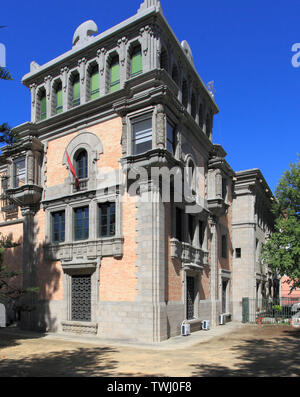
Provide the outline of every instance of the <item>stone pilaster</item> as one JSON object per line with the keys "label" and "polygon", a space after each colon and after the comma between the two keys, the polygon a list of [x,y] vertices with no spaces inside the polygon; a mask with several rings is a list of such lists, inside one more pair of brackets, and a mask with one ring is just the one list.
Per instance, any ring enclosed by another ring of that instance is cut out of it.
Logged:
{"label": "stone pilaster", "polygon": [[211,310],[211,326],[214,327],[217,325],[217,311],[218,289],[218,245],[217,222],[217,218],[211,215],[209,218],[211,240],[210,245],[210,288]]}
{"label": "stone pilaster", "polygon": [[157,342],[167,338],[167,320],[165,300],[165,239],[163,238],[165,230],[165,223],[164,225],[165,213],[164,204],[161,198],[159,186],[152,181],[142,181],[140,184],[140,199],[138,203],[138,283],[138,296],[137,300],[141,311],[148,314],[148,320],[143,325],[146,339],[153,342]]}
{"label": "stone pilaster", "polygon": [[[32,206],[22,207],[21,210],[23,218],[23,246],[22,269],[22,286],[24,290],[31,287],[37,287],[37,275],[35,255],[35,248],[34,225],[34,217],[37,209]],[[22,303],[25,307],[31,309],[28,311],[22,311],[21,316],[21,329],[31,329],[34,325],[34,320],[35,314],[33,309],[37,298],[35,293],[28,293],[22,297]]]}

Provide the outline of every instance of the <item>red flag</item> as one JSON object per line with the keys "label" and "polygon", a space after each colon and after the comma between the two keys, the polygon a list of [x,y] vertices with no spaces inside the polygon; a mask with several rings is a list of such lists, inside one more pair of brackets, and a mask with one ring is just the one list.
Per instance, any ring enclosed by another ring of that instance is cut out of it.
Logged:
{"label": "red flag", "polygon": [[72,164],[68,154],[66,150],[66,152],[67,159],[69,166],[69,167],[75,179],[75,187],[78,188],[79,184],[79,180],[77,176],[76,172]]}

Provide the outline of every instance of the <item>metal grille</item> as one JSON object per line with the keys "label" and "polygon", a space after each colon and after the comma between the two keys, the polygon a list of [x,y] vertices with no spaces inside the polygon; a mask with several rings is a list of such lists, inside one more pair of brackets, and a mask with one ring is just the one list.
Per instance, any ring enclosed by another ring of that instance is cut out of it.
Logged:
{"label": "metal grille", "polygon": [[194,317],[194,301],[195,297],[194,284],[194,278],[192,277],[187,277],[187,319],[193,319]]}
{"label": "metal grille", "polygon": [[83,276],[72,276],[72,321],[91,321],[91,276]]}

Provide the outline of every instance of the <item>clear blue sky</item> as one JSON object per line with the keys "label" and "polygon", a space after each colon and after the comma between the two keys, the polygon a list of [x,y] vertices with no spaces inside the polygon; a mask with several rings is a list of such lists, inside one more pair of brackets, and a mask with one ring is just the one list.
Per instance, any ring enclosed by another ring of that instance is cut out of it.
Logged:
{"label": "clear blue sky", "polygon": [[[300,69],[292,66],[291,59],[293,55],[291,48],[294,43],[300,43],[300,0],[216,0],[212,1],[192,0],[161,0],[164,15],[180,41],[187,40],[193,52],[195,65],[202,79],[206,83],[214,79],[216,92],[215,99],[221,111],[215,118],[213,142],[223,145],[228,154],[227,161],[235,171],[251,168],[260,168],[273,192],[282,174],[288,167],[290,162],[295,162],[300,151],[299,145],[300,103]],[[7,25],[6,29],[0,29],[0,42],[5,44],[7,52],[7,66],[14,78],[12,82],[0,80],[0,122],[8,122],[12,127],[30,120],[30,101],[29,90],[21,84],[21,78],[28,72],[31,60],[43,64],[72,48],[73,33],[79,24],[88,19],[93,19],[97,24],[100,33],[136,13],[142,0],[115,1],[83,0],[54,0],[47,2],[29,0],[25,2],[6,2],[1,7],[0,25]]]}

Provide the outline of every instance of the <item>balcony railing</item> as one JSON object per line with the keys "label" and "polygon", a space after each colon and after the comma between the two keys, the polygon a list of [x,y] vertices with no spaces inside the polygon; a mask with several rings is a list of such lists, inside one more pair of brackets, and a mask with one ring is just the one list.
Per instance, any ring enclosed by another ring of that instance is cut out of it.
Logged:
{"label": "balcony railing", "polygon": [[188,243],[182,242],[174,238],[171,241],[171,257],[176,258],[181,260],[183,264],[195,264],[199,266],[208,265],[208,252],[207,252]]}
{"label": "balcony railing", "polygon": [[88,189],[88,180],[90,179],[86,178],[85,179],[81,179],[79,180],[79,184],[76,188],[75,183],[73,186],[73,192],[75,192],[84,191]]}

